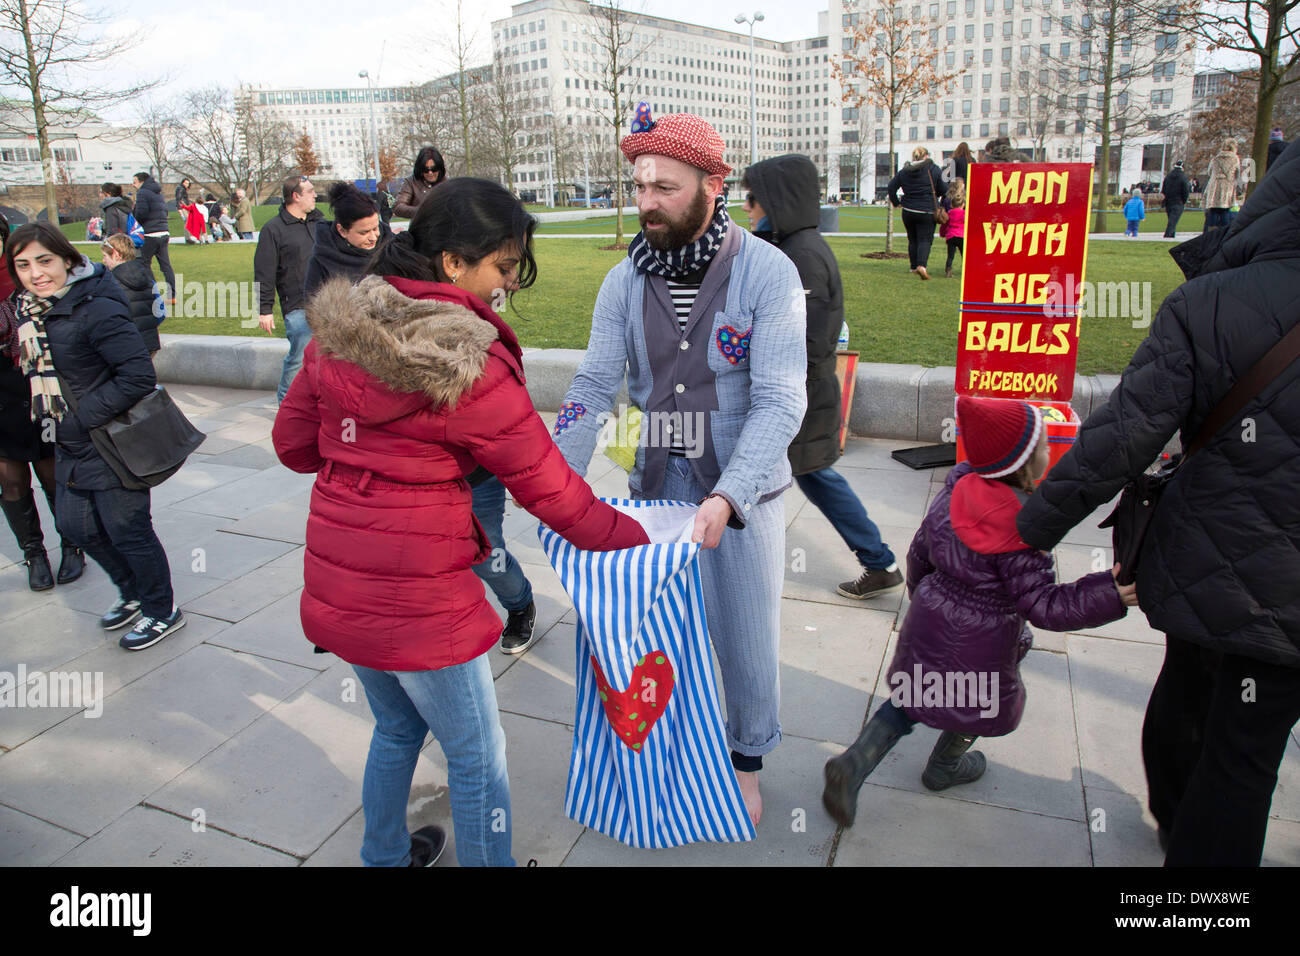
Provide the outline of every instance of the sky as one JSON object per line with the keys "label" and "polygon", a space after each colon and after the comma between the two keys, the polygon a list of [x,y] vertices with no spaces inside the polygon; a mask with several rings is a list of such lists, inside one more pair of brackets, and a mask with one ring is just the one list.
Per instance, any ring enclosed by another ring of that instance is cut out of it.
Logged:
{"label": "sky", "polygon": [[[206,4],[184,4],[176,8],[156,0],[119,0],[111,7],[114,33],[143,32],[143,40],[124,73],[133,79],[151,79],[165,73],[165,82],[151,95],[161,100],[193,87],[215,84],[234,86],[242,82],[289,86],[340,86],[365,83],[356,74],[366,68],[378,85],[400,85],[448,73],[455,69],[438,37],[454,19],[455,0],[421,0],[384,4],[366,18],[357,13],[367,6],[351,0],[317,0],[301,5],[266,4],[265,0],[221,0],[217,18]],[[818,2],[803,7],[784,0],[768,7],[699,0],[623,0],[626,10],[739,31],[733,18],[739,13],[765,13],[755,35],[774,40],[789,40],[816,35]],[[467,22],[477,16],[477,65],[491,58],[491,21],[510,16],[509,0],[470,0],[465,5]]]}

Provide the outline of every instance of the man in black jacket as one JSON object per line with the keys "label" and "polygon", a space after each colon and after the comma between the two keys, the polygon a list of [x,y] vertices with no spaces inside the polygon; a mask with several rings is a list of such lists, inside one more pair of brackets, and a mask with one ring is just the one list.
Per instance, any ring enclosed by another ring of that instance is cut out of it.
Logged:
{"label": "man in black jacket", "polygon": [[836,371],[836,349],[843,322],[843,290],[837,262],[830,247],[817,231],[820,209],[818,172],[811,159],[800,155],[788,155],[757,163],[745,170],[740,189],[747,192],[745,204],[754,234],[774,243],[796,265],[806,296],[807,326],[807,410],[799,432],[788,449],[794,479],[807,498],[829,519],[864,568],[857,579],[840,584],[836,590],[843,596],[860,600],[900,590],[904,583],[893,554],[847,481],[831,467],[840,456],[841,394]]}
{"label": "man in black jacket", "polygon": [[316,190],[306,176],[292,175],[284,180],[282,188],[283,202],[276,216],[266,223],[260,231],[254,258],[255,281],[258,285],[260,305],[260,325],[268,334],[274,331],[273,301],[278,292],[289,346],[277,392],[277,400],[282,401],[302,364],[302,356],[311,337],[305,314],[304,284],[307,267],[314,245],[316,225],[324,217],[316,208]]}
{"label": "man in black jacket", "polygon": [[[1167,848],[1167,865],[1259,865],[1277,771],[1300,711],[1300,464],[1300,362],[1293,362],[1248,402],[1241,413],[1183,466],[1167,488],[1144,541],[1137,578],[1138,601],[1153,627],[1167,633],[1166,657],[1150,698],[1143,729],[1143,749],[1151,810]],[[1020,535],[1031,546],[1049,551],[1076,525],[1150,465],[1176,431],[1187,445],[1232,386],[1300,321],[1300,146],[1293,144],[1277,162],[1281,172],[1261,181],[1231,226],[1174,248],[1190,279],[1169,296],[1105,406],[1089,415],[1074,446],[1049,473],[1017,517]],[[1198,247],[1221,241],[1207,258]]]}
{"label": "man in black jacket", "polygon": [[1176,226],[1191,192],[1191,187],[1183,168],[1182,160],[1176,161],[1160,187],[1164,198],[1164,205],[1167,215],[1167,225],[1164,234],[1164,238],[1176,238]]}
{"label": "man in black jacket", "polygon": [[160,185],[148,172],[140,172],[133,177],[137,190],[133,215],[144,232],[144,243],[141,253],[141,259],[146,267],[151,268],[151,262],[156,256],[168,288],[167,298],[175,306],[176,282],[169,256],[169,239],[168,216]]}

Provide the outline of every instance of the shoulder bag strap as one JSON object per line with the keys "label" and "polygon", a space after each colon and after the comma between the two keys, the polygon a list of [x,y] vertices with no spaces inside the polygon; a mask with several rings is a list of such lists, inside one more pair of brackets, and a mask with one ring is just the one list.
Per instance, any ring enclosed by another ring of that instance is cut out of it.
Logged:
{"label": "shoulder bag strap", "polygon": [[1209,415],[1183,457],[1189,458],[1198,451],[1270,383],[1280,375],[1295,359],[1300,358],[1300,324],[1298,324],[1277,343],[1234,385]]}

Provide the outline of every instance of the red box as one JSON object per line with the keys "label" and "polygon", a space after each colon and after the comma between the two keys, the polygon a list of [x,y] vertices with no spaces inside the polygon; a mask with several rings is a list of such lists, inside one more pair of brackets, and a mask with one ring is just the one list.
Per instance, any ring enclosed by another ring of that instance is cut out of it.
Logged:
{"label": "red box", "polygon": [[[1055,409],[1066,418],[1066,422],[1045,421],[1049,452],[1048,472],[1053,467],[1075,442],[1081,422],[1071,405],[1067,402],[1025,399],[1031,405]],[[966,460],[960,428],[957,428],[956,443],[956,456],[958,463]],[[986,401],[1022,401],[1015,399],[982,399]]]}

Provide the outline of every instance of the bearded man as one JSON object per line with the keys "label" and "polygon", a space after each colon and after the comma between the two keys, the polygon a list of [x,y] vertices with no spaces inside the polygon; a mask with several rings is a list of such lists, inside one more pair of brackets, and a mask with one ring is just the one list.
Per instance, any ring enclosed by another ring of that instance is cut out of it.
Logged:
{"label": "bearded man", "polygon": [[641,228],[625,259],[606,275],[596,303],[587,353],[568,391],[554,437],[570,466],[583,475],[597,444],[602,423],[625,379],[632,402],[643,411],[642,437],[628,483],[637,498],[682,500],[700,504],[692,538],[705,549],[700,562],[709,631],[720,664],[727,708],[727,740],[746,806],[756,825],[763,811],[757,777],[764,756],[780,743],[778,657],[785,532],[782,492],[792,483],[787,449],[799,429],[806,407],[805,300],[796,267],[778,250],[730,222],[722,190],[731,167],[723,162],[724,144],[716,130],[698,115],[676,113],[651,122],[645,106],[620,148],[633,167]]}

